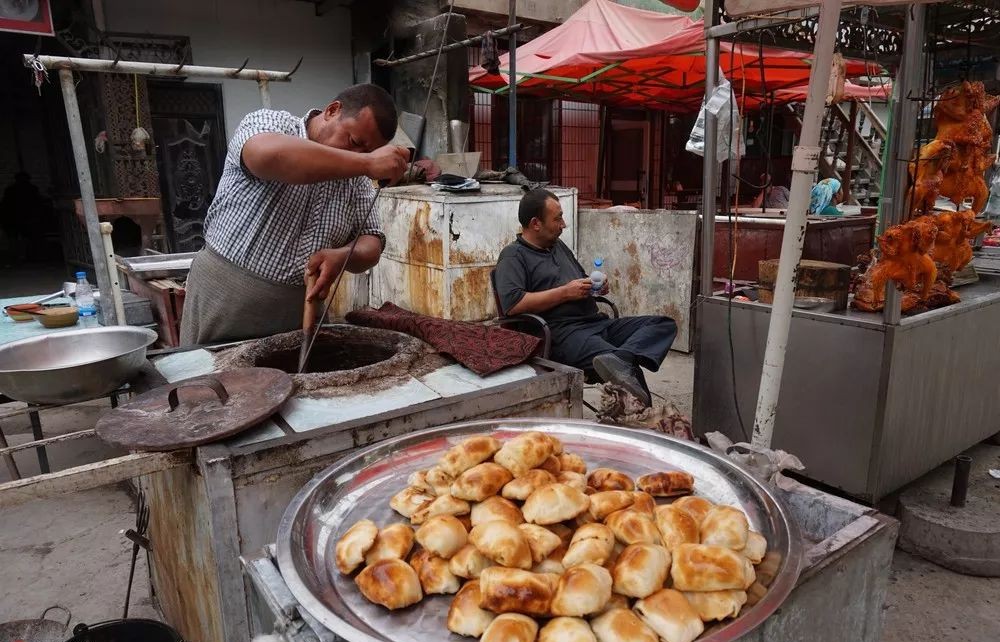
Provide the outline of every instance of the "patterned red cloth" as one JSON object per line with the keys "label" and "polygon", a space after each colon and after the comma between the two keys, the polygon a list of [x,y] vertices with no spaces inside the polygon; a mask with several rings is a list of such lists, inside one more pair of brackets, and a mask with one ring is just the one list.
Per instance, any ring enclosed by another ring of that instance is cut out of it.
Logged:
{"label": "patterned red cloth", "polygon": [[401,308],[391,303],[386,303],[377,310],[369,308],[348,313],[347,321],[357,325],[398,331],[418,338],[428,343],[440,352],[448,355],[477,374],[483,376],[494,373],[504,368],[523,363],[532,357],[541,344],[541,339],[527,334],[495,326],[448,320],[417,314]]}

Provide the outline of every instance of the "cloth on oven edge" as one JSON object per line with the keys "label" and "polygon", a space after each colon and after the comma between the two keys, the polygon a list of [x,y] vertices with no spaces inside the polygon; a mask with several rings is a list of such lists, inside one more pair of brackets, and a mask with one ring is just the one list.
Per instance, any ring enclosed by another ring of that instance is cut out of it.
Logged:
{"label": "cloth on oven edge", "polygon": [[541,344],[541,339],[527,334],[499,327],[437,318],[410,312],[391,303],[385,303],[378,309],[368,308],[348,313],[345,319],[353,324],[402,332],[425,341],[438,351],[448,355],[480,376],[492,374],[502,369],[523,363],[533,356]]}

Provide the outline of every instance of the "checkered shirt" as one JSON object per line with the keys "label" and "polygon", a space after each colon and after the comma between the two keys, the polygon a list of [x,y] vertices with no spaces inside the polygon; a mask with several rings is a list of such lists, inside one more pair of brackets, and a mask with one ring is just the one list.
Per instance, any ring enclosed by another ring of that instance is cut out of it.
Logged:
{"label": "checkered shirt", "polygon": [[308,258],[320,249],[346,246],[350,242],[360,222],[363,234],[377,236],[385,244],[377,212],[372,208],[366,221],[359,220],[370,210],[376,192],[370,178],[360,177],[303,185],[293,185],[259,179],[248,171],[241,159],[242,146],[257,133],[276,133],[307,138],[306,121],[320,111],[312,110],[302,118],[286,112],[261,109],[245,116],[231,140],[216,194],[206,216],[205,244],[226,259],[260,277],[280,283],[299,285],[304,283],[304,270]]}

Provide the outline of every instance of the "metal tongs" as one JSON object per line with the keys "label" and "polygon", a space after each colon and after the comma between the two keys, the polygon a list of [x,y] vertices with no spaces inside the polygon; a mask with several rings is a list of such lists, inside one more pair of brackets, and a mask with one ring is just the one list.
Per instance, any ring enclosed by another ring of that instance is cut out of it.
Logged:
{"label": "metal tongs", "polygon": [[[325,300],[322,314],[317,324],[314,305],[307,300],[304,310],[303,329],[303,338],[300,350],[297,374],[305,371],[312,349],[317,337],[328,317],[330,308],[335,297],[359,239],[364,228],[364,223],[370,215],[376,204],[383,186],[380,181],[371,204],[363,218],[357,222],[355,234],[348,249],[348,254],[335,279]],[[315,282],[315,276],[306,274],[306,290],[307,294]]]}

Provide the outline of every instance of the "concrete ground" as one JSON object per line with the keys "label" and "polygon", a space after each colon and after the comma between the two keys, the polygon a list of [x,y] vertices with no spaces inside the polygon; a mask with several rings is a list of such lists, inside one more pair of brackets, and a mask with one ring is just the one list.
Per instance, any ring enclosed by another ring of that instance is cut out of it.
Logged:
{"label": "concrete ground", "polygon": [[[107,487],[0,510],[0,595],[0,621],[38,617],[46,607],[59,603],[73,610],[74,622],[93,622],[121,616],[132,546],[119,532],[134,525],[133,500],[123,487]],[[893,565],[882,642],[948,642],[1000,640],[1000,619],[995,614],[1000,601],[1000,580],[963,576],[897,550]],[[659,372],[647,378],[653,391],[690,414],[693,388],[693,358],[673,352]],[[97,402],[43,413],[45,436],[75,431],[92,424],[104,406]],[[83,440],[49,450],[54,469],[76,462],[92,461],[109,453],[103,445],[91,440]],[[157,617],[150,600],[145,558],[140,554],[130,616]],[[10,443],[23,443],[31,432],[26,415],[0,421]],[[24,452],[16,457],[25,475],[37,469],[34,456]],[[590,403],[598,402],[599,392],[592,387],[584,393]],[[0,463],[0,481],[6,481],[6,469]]]}

